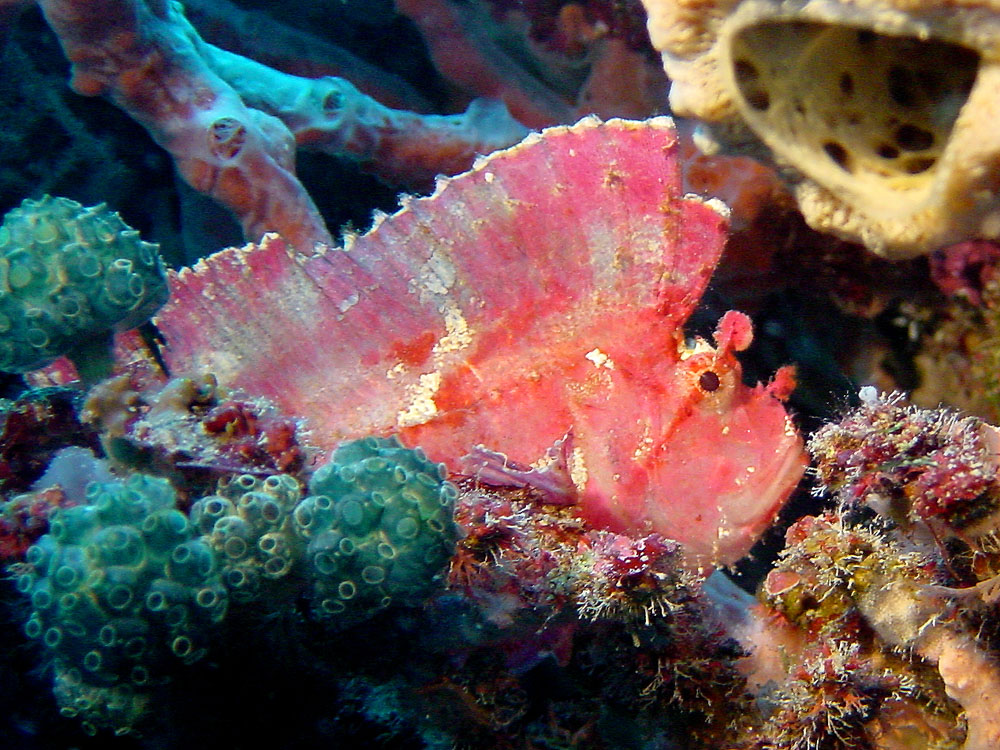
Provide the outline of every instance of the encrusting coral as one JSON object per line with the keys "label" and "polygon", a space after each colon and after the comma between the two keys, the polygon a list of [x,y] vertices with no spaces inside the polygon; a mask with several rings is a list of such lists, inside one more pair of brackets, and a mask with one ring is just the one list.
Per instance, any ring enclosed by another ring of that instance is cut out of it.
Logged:
{"label": "encrusting coral", "polygon": [[79,392],[67,386],[28,390],[15,400],[0,400],[0,491],[7,493],[26,491],[43,473],[57,451],[69,445],[96,448],[98,444],[98,434],[84,427],[78,415]]}
{"label": "encrusting coral", "polygon": [[[995,700],[1000,693],[1000,671],[996,666],[997,566],[996,429],[973,417],[961,417],[944,410],[928,410],[904,405],[900,396],[879,396],[874,389],[863,389],[860,406],[816,432],[809,443],[822,491],[830,491],[839,502],[839,509],[818,518],[806,517],[789,528],[786,550],[763,586],[766,600],[816,641],[839,648],[853,643],[854,654],[882,673],[889,688],[880,699],[908,705],[910,728],[896,732],[891,748],[908,736],[936,746],[986,750],[1000,742]],[[954,735],[958,715],[967,723],[963,742]],[[870,740],[874,726],[862,729]]]}
{"label": "encrusting coral", "polygon": [[623,712],[622,724],[669,716],[686,726],[675,731],[697,743],[735,737],[736,717],[745,710],[744,681],[737,664],[744,653],[724,629],[699,576],[691,572],[680,544],[654,534],[638,538],[594,529],[576,515],[575,508],[541,503],[533,490],[520,487],[484,487],[470,477],[461,480],[455,515],[462,533],[450,565],[449,588],[472,607],[477,624],[466,644],[471,654],[483,647],[507,653],[508,669],[521,672],[553,652],[568,676]]}
{"label": "encrusting coral", "polygon": [[997,476],[997,448],[1000,443],[996,429],[976,417],[959,415],[945,410],[932,410],[903,405],[901,395],[879,399],[872,389],[865,390],[863,404],[838,422],[825,425],[812,436],[808,447],[817,463],[816,472],[822,490],[831,492],[843,504],[866,504],[905,528],[919,522],[933,529],[940,538],[958,536],[966,540],[979,539],[998,532],[996,514],[1000,506],[1000,483]]}
{"label": "encrusting coral", "polygon": [[[926,715],[924,741],[936,735],[958,741],[957,712],[947,699],[943,684],[917,659],[893,651],[879,627],[898,613],[893,607],[907,606],[883,591],[904,580],[914,589],[931,586],[938,579],[940,562],[933,555],[901,546],[883,529],[847,519],[833,511],[817,517],[807,516],[794,523],[786,534],[786,547],[761,590],[765,602],[805,634],[802,644],[786,648],[787,680],[778,684],[772,696],[776,713],[768,720],[778,747],[801,748],[832,746],[837,747],[867,747],[898,712]],[[884,622],[870,619],[871,613],[887,608]]]}
{"label": "encrusting coral", "polygon": [[[360,711],[380,726],[481,745],[582,730],[587,713],[610,712],[617,726],[638,738],[664,725],[688,746],[775,750],[933,747],[937,750],[989,750],[1000,736],[991,700],[1000,683],[992,654],[1000,641],[995,625],[1000,557],[993,526],[990,426],[941,411],[920,410],[866,390],[861,406],[819,430],[810,442],[821,487],[837,494],[839,508],[798,520],[786,533],[786,548],[764,582],[760,606],[753,608],[715,575],[706,583],[686,560],[683,546],[656,533],[636,537],[594,528],[543,483],[522,481],[531,470],[517,467],[444,481],[444,468],[393,439],[371,437],[341,446],[309,479],[307,489],[291,474],[232,474],[183,514],[167,481],[135,473],[126,481],[92,483],[85,504],[53,512],[50,529],[12,570],[28,605],[25,628],[53,668],[54,695],[65,713],[80,716],[92,730],[141,731],[181,664],[226,651],[227,638],[292,639],[319,671],[334,670],[338,711]],[[409,634],[405,669],[345,653],[335,644],[355,642],[358,625],[372,638],[392,638],[397,627]],[[574,686],[571,696],[531,697],[531,674],[548,669]],[[531,702],[543,700],[552,712],[544,726],[532,718]],[[587,748],[616,736],[606,727],[591,727]],[[946,458],[952,475],[936,471]],[[189,420],[172,429],[196,429]],[[757,630],[744,624],[762,617]]]}
{"label": "encrusting coral", "polygon": [[241,398],[217,384],[214,377],[207,375],[166,379],[147,362],[140,362],[91,388],[83,402],[79,417],[100,435],[100,443],[109,460],[119,467],[139,470],[169,478],[180,491],[197,495],[210,490],[218,479],[238,472],[264,476],[277,472],[299,475],[311,452],[301,434],[299,422],[281,414],[265,400]]}
{"label": "encrusting coral", "polygon": [[920,348],[913,361],[920,375],[920,386],[910,396],[915,405],[929,406],[944,403],[997,424],[1000,420],[1000,283],[997,269],[1000,264],[1000,245],[990,241],[976,240],[956,244],[929,255],[931,279],[947,297],[947,303],[929,308],[917,308],[914,319],[927,319],[920,338]]}
{"label": "encrusting coral", "polygon": [[697,118],[710,125],[717,143],[759,154],[769,152],[788,177],[805,219],[819,230],[862,241],[873,251],[891,258],[911,257],[963,239],[1000,236],[1000,194],[996,178],[1000,149],[992,117],[1000,91],[996,45],[1000,20],[992,2],[969,2],[942,16],[937,0],[852,2],[779,2],[775,0],[645,0],[653,45],[660,50],[671,82],[670,100],[673,113]]}

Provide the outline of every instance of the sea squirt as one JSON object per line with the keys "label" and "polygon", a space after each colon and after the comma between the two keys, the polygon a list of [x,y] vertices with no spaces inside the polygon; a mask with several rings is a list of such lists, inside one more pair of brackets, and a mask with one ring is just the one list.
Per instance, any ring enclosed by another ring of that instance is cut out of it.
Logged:
{"label": "sea squirt", "polygon": [[735,353],[751,343],[750,319],[731,311],[719,323],[714,347],[705,341],[685,342],[682,327],[696,305],[718,261],[727,234],[724,206],[682,193],[676,132],[669,117],[637,122],[588,118],[571,127],[552,128],[482,159],[468,173],[439,181],[433,196],[405,199],[398,213],[378,216],[370,232],[303,257],[278,237],[217,253],[172,278],[173,297],[156,321],[166,340],[165,358],[174,374],[213,371],[221,384],[273,399],[284,412],[306,418],[313,442],[327,449],[359,436],[396,434],[454,472],[470,472],[467,454],[504,456],[492,472],[548,487],[595,524],[620,532],[659,533],[682,542],[694,564],[731,563],[745,554],[796,484],[804,467],[802,444],[782,405],[794,379],[783,369],[770,386],[745,387]]}

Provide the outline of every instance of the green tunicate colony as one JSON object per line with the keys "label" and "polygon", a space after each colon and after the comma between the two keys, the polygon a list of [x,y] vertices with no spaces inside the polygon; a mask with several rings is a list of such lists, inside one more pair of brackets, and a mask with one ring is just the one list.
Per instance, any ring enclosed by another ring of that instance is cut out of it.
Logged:
{"label": "green tunicate colony", "polygon": [[216,495],[205,497],[192,506],[191,519],[217,554],[225,583],[235,602],[249,602],[274,589],[269,583],[286,578],[292,571],[301,555],[302,545],[292,523],[292,511],[301,501],[301,490],[298,481],[287,475],[275,475],[264,478],[241,475],[221,482]]}
{"label": "green tunicate colony", "polygon": [[413,604],[428,596],[438,573],[450,557],[456,536],[451,514],[458,490],[444,480],[445,468],[428,460],[421,451],[404,448],[397,440],[371,437],[344,445],[336,451],[331,461],[317,470],[309,482],[309,495],[301,500],[296,483],[290,477],[278,475],[262,479],[246,475],[221,483],[218,494],[201,499],[192,507],[192,521],[216,551],[224,579],[234,601],[248,601],[275,587],[269,583],[291,576],[311,581],[313,612],[335,628],[354,624],[393,604]]}
{"label": "green tunicate colony", "polygon": [[112,330],[127,330],[146,322],[168,297],[165,270],[156,245],[142,241],[118,216],[103,205],[87,208],[72,200],[47,196],[38,201],[24,200],[20,207],[7,213],[0,228],[0,371],[23,372],[44,366],[56,358],[79,347],[83,341],[106,338]]}
{"label": "green tunicate colony", "polygon": [[194,502],[189,517],[175,509],[175,494],[167,481],[137,474],[125,482],[95,483],[88,488],[86,505],[54,511],[49,533],[30,549],[18,585],[32,605],[24,631],[42,644],[55,671],[55,696],[65,714],[80,716],[90,726],[129,731],[147,709],[153,689],[164,680],[171,662],[191,663],[203,656],[232,604],[270,613],[305,593],[317,618],[334,629],[357,624],[391,605],[414,605],[428,597],[452,552],[457,533],[452,516],[457,489],[445,480],[444,467],[429,461],[421,451],[404,448],[396,439],[367,438],[344,445],[312,476],[305,499],[297,481],[288,475],[233,477],[220,483],[216,494]]}
{"label": "green tunicate colony", "polygon": [[333,460],[316,471],[309,484],[310,495],[294,511],[295,528],[307,543],[305,557],[308,573],[314,584],[313,605],[317,614],[333,620],[355,621],[394,603],[417,603],[429,594],[436,574],[450,558],[457,535],[451,516],[458,490],[444,480],[445,468],[428,460],[421,450],[408,450],[393,439],[366,438],[340,447]]}
{"label": "green tunicate colony", "polygon": [[43,645],[53,666],[56,696],[64,715],[80,716],[88,727],[108,726],[123,732],[144,712],[148,699],[147,691],[158,682],[173,659],[192,664],[206,652],[208,630],[224,618],[228,600],[213,550],[197,536],[187,517],[175,508],[175,492],[167,480],[136,474],[124,482],[93,483],[88,487],[85,505],[54,511],[48,533],[26,553],[28,568],[17,580],[18,589],[29,597],[32,609],[24,631]]}

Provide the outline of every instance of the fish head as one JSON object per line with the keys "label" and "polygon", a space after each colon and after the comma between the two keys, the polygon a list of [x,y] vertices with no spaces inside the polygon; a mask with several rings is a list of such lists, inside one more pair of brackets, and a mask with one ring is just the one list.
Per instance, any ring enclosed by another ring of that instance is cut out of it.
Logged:
{"label": "fish head", "polygon": [[736,352],[748,347],[753,337],[748,317],[732,310],[721,319],[715,335],[715,347],[703,340],[679,344],[675,356],[664,355],[657,377],[638,377],[623,366],[616,368],[617,380],[607,391],[604,407],[584,410],[574,429],[577,477],[581,479],[579,505],[582,514],[595,525],[630,534],[657,533],[683,543],[688,560],[698,567],[732,563],[746,555],[757,539],[770,525],[800,479],[806,464],[802,441],[782,404],[795,386],[792,368],[782,368],[768,385],[745,386]]}

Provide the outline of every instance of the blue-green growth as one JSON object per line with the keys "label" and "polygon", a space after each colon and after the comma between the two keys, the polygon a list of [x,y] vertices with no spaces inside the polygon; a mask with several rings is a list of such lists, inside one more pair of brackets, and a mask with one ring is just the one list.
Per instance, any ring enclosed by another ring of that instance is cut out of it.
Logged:
{"label": "blue-green growth", "polygon": [[217,553],[224,582],[234,602],[249,602],[265,592],[275,596],[278,592],[264,584],[268,581],[279,581],[290,573],[301,556],[303,546],[292,521],[293,510],[301,499],[301,490],[297,481],[289,475],[277,475],[261,478],[250,475],[242,475],[221,481],[217,494],[198,500],[191,508],[191,521],[203,538]]}
{"label": "blue-green growth", "polygon": [[194,502],[189,518],[175,508],[175,492],[166,480],[138,474],[123,482],[92,483],[87,489],[87,504],[53,512],[49,533],[30,549],[17,586],[30,600],[31,612],[24,631],[40,643],[54,672],[54,693],[64,715],[79,716],[90,730],[106,726],[124,734],[136,725],[177,659],[188,665],[203,656],[214,628],[224,619],[230,600],[273,614],[303,595],[312,597],[312,611],[333,629],[355,624],[394,604],[416,605],[430,594],[452,553],[457,534],[452,517],[457,490],[445,480],[444,468],[393,439],[367,438],[344,445],[313,476],[306,499],[296,479],[285,474],[261,478],[245,474],[221,481],[217,493]]}
{"label": "blue-green growth", "polygon": [[44,366],[61,355],[76,352],[90,342],[103,343],[113,330],[127,330],[143,323],[166,301],[168,293],[165,270],[156,245],[142,241],[118,216],[103,205],[87,208],[72,200],[47,196],[39,201],[26,200],[5,216],[0,231],[0,371],[23,372]]}
{"label": "blue-green growth", "polygon": [[331,461],[317,470],[309,483],[309,495],[295,508],[294,519],[298,531],[306,543],[305,562],[313,582],[313,611],[337,624],[351,624],[393,604],[415,604],[427,597],[452,553],[457,534],[452,517],[457,488],[445,480],[444,466],[430,462],[420,449],[407,449],[396,440],[370,437],[343,445],[336,451]]}
{"label": "blue-green growth", "polygon": [[246,474],[221,482],[217,494],[199,500],[192,506],[191,521],[206,543],[216,551],[223,579],[233,602],[246,603],[265,597],[272,612],[281,600],[300,593],[303,582],[311,588],[313,611],[335,628],[356,623],[393,604],[416,604],[430,593],[440,571],[450,557],[457,534],[451,517],[457,490],[444,479],[444,467],[430,462],[421,451],[404,448],[396,439],[367,438],[340,446],[331,461],[316,471],[309,485],[309,496],[303,499],[297,481],[288,475],[277,475],[262,479]]}
{"label": "blue-green growth", "polygon": [[54,691],[63,714],[82,718],[87,728],[109,727],[120,733],[129,731],[147,707],[150,689],[163,681],[172,662],[193,663],[205,653],[209,629],[224,618],[228,602],[213,549],[198,537],[187,517],[175,508],[175,493],[167,480],[136,474],[124,482],[93,483],[87,489],[87,504],[53,512],[49,533],[27,552],[25,569],[17,580],[18,589],[30,599],[31,611],[24,632],[41,644],[54,671]]}

